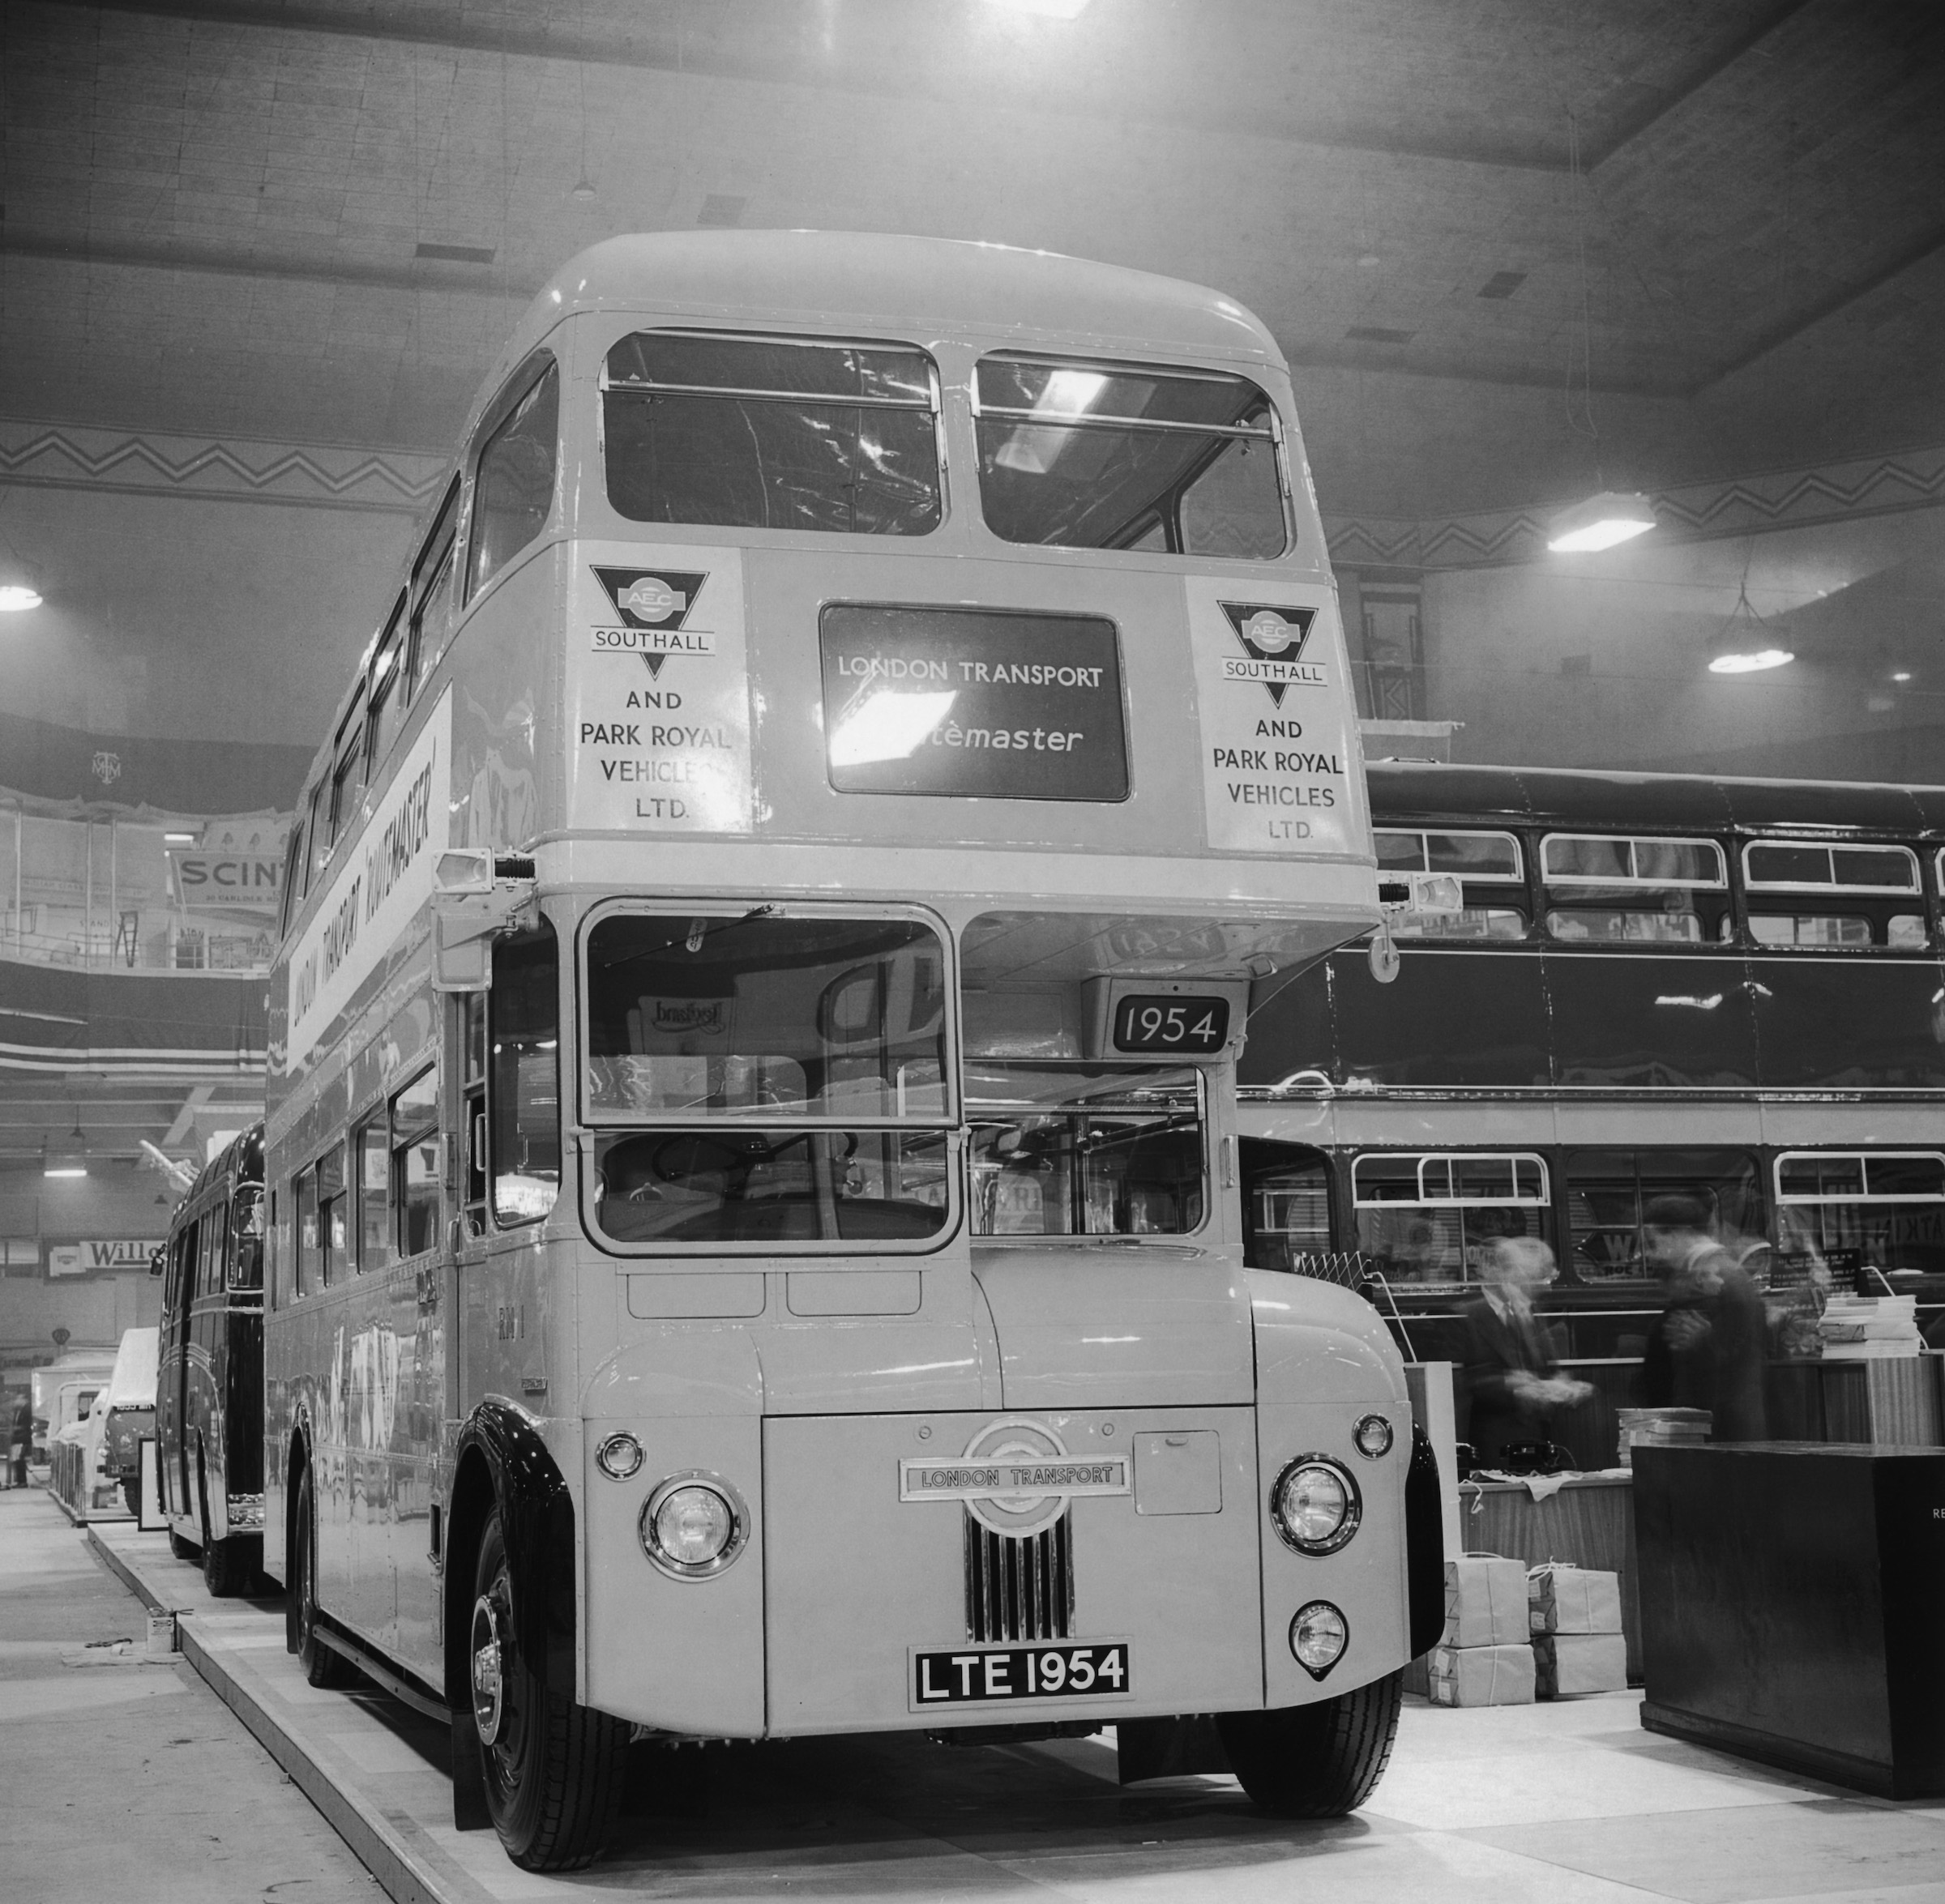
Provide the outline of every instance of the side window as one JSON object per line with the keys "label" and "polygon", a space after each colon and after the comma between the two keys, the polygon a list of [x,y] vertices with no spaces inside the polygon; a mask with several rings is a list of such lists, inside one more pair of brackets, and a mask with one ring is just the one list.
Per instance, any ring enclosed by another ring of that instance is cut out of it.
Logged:
{"label": "side window", "polygon": [[374,776],[395,737],[406,694],[402,666],[406,598],[403,593],[395,604],[374,657],[367,706],[365,746],[367,780]]}
{"label": "side window", "polygon": [[1733,933],[1725,856],[1716,842],[1704,839],[1552,834],[1541,843],[1547,935],[1555,941],[1574,943],[1701,946],[1726,942]]}
{"label": "side window", "polygon": [[330,860],[331,843],[328,830],[328,799],[331,785],[327,780],[320,782],[311,792],[306,826],[303,830],[310,844],[306,865],[304,890],[306,895]]}
{"label": "side window", "polygon": [[353,1141],[357,1195],[357,1267],[361,1272],[383,1268],[387,1262],[391,1235],[389,1130],[386,1114],[383,1110],[357,1128]]}
{"label": "side window", "polygon": [[320,1158],[315,1166],[318,1223],[322,1256],[322,1283],[327,1287],[341,1279],[349,1265],[349,1215],[346,1191],[344,1146],[341,1142]]}
{"label": "side window", "polygon": [[1917,854],[1908,847],[1830,843],[1752,841],[1744,847],[1743,861],[1746,900],[1751,936],[1764,947],[1810,947],[1822,950],[1869,947],[1923,952],[1929,945]]}
{"label": "side window", "polygon": [[260,1290],[264,1285],[263,1257],[267,1236],[264,1193],[260,1185],[246,1185],[238,1189],[234,1197],[231,1261],[231,1287],[240,1291]]}
{"label": "side window", "polygon": [[1519,838],[1509,833],[1384,828],[1374,830],[1374,838],[1380,873],[1455,873],[1461,882],[1464,909],[1456,915],[1407,913],[1392,925],[1394,937],[1515,941],[1525,938],[1530,928],[1523,856]]}
{"label": "side window", "polygon": [[304,885],[306,829],[301,814],[294,819],[288,843],[283,877],[279,930],[280,935],[288,931]]}
{"label": "side window", "polygon": [[318,1221],[315,1169],[307,1168],[298,1174],[292,1185],[297,1243],[293,1295],[301,1297],[323,1287],[322,1240]]}
{"label": "side window", "polygon": [[1789,1152],[1777,1157],[1775,1168],[1778,1206],[1778,1280],[1794,1283],[1821,1270],[1835,1287],[1873,1296],[1911,1287],[1910,1277],[1945,1274],[1945,1156],[1934,1151],[1859,1153]]}
{"label": "side window", "polygon": [[229,1208],[224,1203],[211,1211],[204,1222],[212,1232],[211,1293],[226,1293],[232,1283],[233,1260]]}
{"label": "side window", "polygon": [[1484,1249],[1500,1237],[1534,1237],[1551,1245],[1553,1223],[1547,1167],[1541,1157],[1529,1154],[1369,1152],[1356,1157],[1352,1168],[1357,1247],[1393,1282],[1451,1286],[1477,1281]]}
{"label": "side window", "polygon": [[[558,463],[559,386],[558,366],[550,361],[485,441],[477,466],[466,594],[468,600],[542,531],[551,512]],[[532,378],[531,365],[522,374]]]}
{"label": "side window", "polygon": [[405,656],[404,700],[407,706],[439,657],[451,616],[453,591],[455,531],[460,499],[460,480],[454,477],[438,516],[415,563],[408,590],[411,608]]}
{"label": "side window", "polygon": [[1651,1278],[1657,1273],[1642,1233],[1645,1211],[1660,1198],[1682,1197],[1701,1210],[1709,1236],[1755,1273],[1762,1271],[1768,1248],[1768,1231],[1759,1167],[1755,1156],[1737,1150],[1569,1150],[1563,1160],[1574,1275],[1583,1283],[1622,1283]]}
{"label": "side window", "polygon": [[348,727],[348,741],[338,757],[331,782],[330,836],[333,844],[353,829],[357,822],[359,805],[365,785],[367,757],[361,720]]}
{"label": "side window", "polygon": [[199,1300],[214,1293],[220,1293],[222,1287],[222,1269],[216,1214],[211,1210],[199,1220],[195,1298]]}
{"label": "side window", "polygon": [[1239,1142],[1242,1185],[1246,1265],[1256,1269],[1302,1270],[1333,1253],[1327,1159],[1322,1152],[1307,1147],[1246,1138]]}
{"label": "side window", "polygon": [[545,923],[538,932],[495,946],[490,1005],[489,1047],[492,1055],[489,1086],[492,1200],[495,1219],[503,1226],[533,1221],[549,1214],[559,1192],[561,1123],[558,1007],[558,962],[557,941],[551,925]]}
{"label": "side window", "polygon": [[391,1192],[395,1208],[395,1245],[400,1257],[415,1256],[436,1246],[440,1211],[440,1183],[438,1165],[437,1067],[426,1070],[396,1094],[391,1101]]}

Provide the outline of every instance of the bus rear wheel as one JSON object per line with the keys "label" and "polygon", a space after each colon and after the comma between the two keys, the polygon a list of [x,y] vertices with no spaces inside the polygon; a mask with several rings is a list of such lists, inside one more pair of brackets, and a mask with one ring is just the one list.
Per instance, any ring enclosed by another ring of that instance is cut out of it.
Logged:
{"label": "bus rear wheel", "polygon": [[357,1679],[357,1670],[347,1659],[323,1643],[319,1636],[316,1588],[316,1514],[311,1473],[307,1466],[301,1474],[297,1489],[290,1592],[295,1622],[297,1653],[310,1687],[326,1689],[347,1688]]}
{"label": "bus rear wheel", "polygon": [[468,1638],[468,1675],[488,1811],[507,1855],[519,1867],[535,1872],[571,1871],[588,1866],[604,1847],[622,1793],[630,1728],[619,1721],[576,1704],[569,1694],[548,1684],[545,1657],[531,1658],[520,1649],[514,1577],[501,1512],[496,1505],[482,1530],[475,1572],[475,1599]]}
{"label": "bus rear wheel", "polygon": [[1401,1705],[1403,1675],[1400,1671],[1326,1701],[1296,1708],[1220,1714],[1216,1721],[1220,1735],[1238,1782],[1259,1808],[1277,1817],[1332,1818],[1347,1814],[1368,1799],[1385,1770],[1396,1739]]}

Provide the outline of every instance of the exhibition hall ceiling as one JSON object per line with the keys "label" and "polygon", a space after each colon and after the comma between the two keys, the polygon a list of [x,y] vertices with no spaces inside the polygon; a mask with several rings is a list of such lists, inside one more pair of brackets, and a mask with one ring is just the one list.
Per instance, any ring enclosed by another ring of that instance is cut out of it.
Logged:
{"label": "exhibition hall ceiling", "polygon": [[1503,418],[1605,438],[1622,476],[1653,483],[1874,452],[1945,436],[1945,10],[1917,0],[1094,0],[1071,22],[968,0],[9,0],[0,10],[5,114],[0,250],[0,411],[16,416],[280,439],[444,448],[521,303],[575,250],[617,232],[716,225],[882,228],[1038,245],[1220,284],[1266,318],[1316,403],[1311,443],[1328,499],[1404,514],[1524,502],[1558,478],[1558,457],[1507,455]]}

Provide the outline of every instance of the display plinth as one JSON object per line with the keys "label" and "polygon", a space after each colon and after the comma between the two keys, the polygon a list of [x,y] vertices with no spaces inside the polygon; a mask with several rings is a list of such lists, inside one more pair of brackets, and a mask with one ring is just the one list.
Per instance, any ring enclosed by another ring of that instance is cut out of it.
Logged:
{"label": "display plinth", "polygon": [[1634,1491],[1646,1686],[1643,1726],[1893,1799],[1945,1795],[1945,1449],[1778,1442],[1635,1449]]}

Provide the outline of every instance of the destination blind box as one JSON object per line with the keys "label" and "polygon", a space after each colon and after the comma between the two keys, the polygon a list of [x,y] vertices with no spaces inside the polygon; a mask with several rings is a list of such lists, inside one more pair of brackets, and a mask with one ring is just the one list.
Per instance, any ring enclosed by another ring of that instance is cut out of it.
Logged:
{"label": "destination blind box", "polygon": [[1214,1057],[1243,1035],[1248,1017],[1249,980],[1102,977],[1088,982],[1086,995],[1088,1056],[1099,1057],[1161,1056]]}

